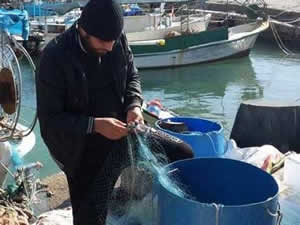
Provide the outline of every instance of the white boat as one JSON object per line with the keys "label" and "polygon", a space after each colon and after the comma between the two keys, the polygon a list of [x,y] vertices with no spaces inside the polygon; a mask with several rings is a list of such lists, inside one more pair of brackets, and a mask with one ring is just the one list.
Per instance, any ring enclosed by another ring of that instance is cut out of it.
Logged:
{"label": "white boat", "polygon": [[148,125],[155,126],[155,122],[156,122],[161,119],[164,119],[172,117],[178,116],[176,113],[164,107],[159,99],[153,99],[153,100],[146,102],[143,103],[142,107],[142,111],[144,119]]}
{"label": "white boat", "polygon": [[237,26],[229,28],[221,28],[214,30],[188,34],[169,38],[164,40],[138,41],[133,41],[129,42],[135,58],[135,63],[138,68],[152,68],[178,66],[215,61],[235,56],[248,55],[251,49],[254,45],[258,35],[269,27],[269,21],[263,21],[259,20],[256,22]]}
{"label": "white boat", "polygon": [[47,17],[41,16],[35,16],[33,19],[32,17],[30,23],[31,29],[41,29],[45,31],[45,33],[61,33],[70,27],[80,16],[81,12],[79,8],[77,8],[63,15],[59,15],[45,16]]}

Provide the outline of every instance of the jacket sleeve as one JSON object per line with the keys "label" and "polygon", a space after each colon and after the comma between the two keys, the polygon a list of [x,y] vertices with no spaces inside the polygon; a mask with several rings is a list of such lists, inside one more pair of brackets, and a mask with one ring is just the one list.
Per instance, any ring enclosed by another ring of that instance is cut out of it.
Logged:
{"label": "jacket sleeve", "polygon": [[134,64],[134,58],[131,50],[128,44],[128,42],[125,34],[123,34],[122,37],[124,40],[123,42],[126,54],[128,64],[127,73],[126,91],[125,96],[125,110],[126,112],[131,108],[136,106],[141,107],[143,102],[142,91],[141,89],[140,76],[137,69]]}
{"label": "jacket sleeve", "polygon": [[36,77],[37,99],[37,108],[39,121],[40,125],[41,135],[43,139],[53,156],[61,163],[65,165],[75,163],[70,159],[70,154],[74,157],[79,157],[80,153],[78,149],[82,149],[85,139],[89,123],[89,119],[86,115],[73,113],[66,111],[66,96],[67,88],[65,78],[62,67],[57,63],[55,55],[48,51],[44,51],[43,55],[40,62]]}

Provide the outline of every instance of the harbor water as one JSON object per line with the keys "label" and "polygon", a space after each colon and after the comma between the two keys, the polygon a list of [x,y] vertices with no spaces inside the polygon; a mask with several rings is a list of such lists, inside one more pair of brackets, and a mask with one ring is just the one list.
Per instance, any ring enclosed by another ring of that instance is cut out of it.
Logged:
{"label": "harbor water", "polygon": [[[268,43],[258,41],[248,57],[235,58],[208,64],[202,64],[176,68],[148,70],[140,70],[144,97],[146,101],[156,98],[160,99],[165,107],[170,109],[183,116],[199,117],[211,120],[215,120],[223,125],[225,136],[228,137],[230,133],[238,107],[242,101],[252,99],[259,99],[289,101],[300,101],[300,73],[300,59],[286,57],[277,47]],[[34,130],[36,137],[36,144],[34,148],[25,158],[25,162],[40,161],[45,165],[40,174],[42,178],[58,171],[57,167],[49,155],[46,147],[40,137],[38,123]],[[27,121],[31,119],[34,111],[35,98],[33,85],[34,81],[25,71],[23,79],[25,80],[23,95],[25,95],[25,101],[23,102],[26,106],[22,119]]]}

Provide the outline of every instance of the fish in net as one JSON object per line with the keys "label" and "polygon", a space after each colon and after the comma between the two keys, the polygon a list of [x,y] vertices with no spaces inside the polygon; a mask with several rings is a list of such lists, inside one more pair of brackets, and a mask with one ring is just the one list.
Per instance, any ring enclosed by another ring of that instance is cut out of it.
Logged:
{"label": "fish in net", "polygon": [[[97,194],[94,196],[97,203],[96,209],[100,214],[100,219],[102,224],[113,225],[155,225],[157,222],[157,203],[156,186],[158,182],[168,190],[174,194],[184,198],[191,198],[186,187],[182,186],[176,178],[176,174],[166,169],[167,164],[174,161],[193,157],[193,153],[190,146],[179,139],[145,125],[135,125],[130,128],[131,132],[126,141],[128,146],[128,149],[114,149],[106,160],[102,173],[102,177],[94,187],[98,189],[94,191],[100,193],[108,188],[112,190],[106,198]],[[102,183],[102,179],[110,180]]]}

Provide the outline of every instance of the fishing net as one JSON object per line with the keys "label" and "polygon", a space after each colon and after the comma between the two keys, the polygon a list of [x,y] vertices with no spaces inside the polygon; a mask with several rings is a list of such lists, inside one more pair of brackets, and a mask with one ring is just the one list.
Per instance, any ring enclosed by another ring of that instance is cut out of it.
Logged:
{"label": "fishing net", "polygon": [[[179,139],[144,125],[138,125],[131,128],[131,133],[128,137],[127,142],[128,146],[128,150],[120,149],[115,149],[106,161],[104,176],[109,177],[110,183],[112,189],[108,199],[101,198],[97,199],[99,211],[103,211],[103,207],[107,200],[107,211],[103,213],[101,219],[106,220],[106,225],[152,225],[157,224],[158,219],[157,210],[157,201],[158,203],[157,189],[159,184],[175,195],[185,198],[191,198],[186,187],[183,187],[176,178],[176,172],[167,170],[166,165],[171,162],[181,159],[194,157],[190,147]],[[101,190],[100,182],[96,187]],[[108,188],[103,186],[103,189]]]}

